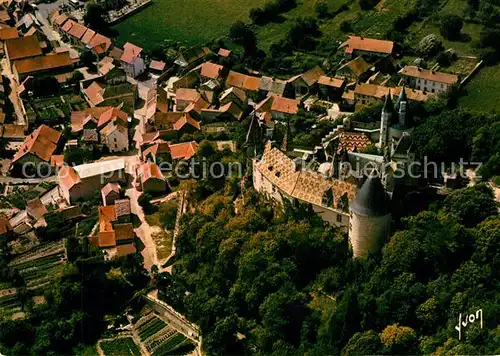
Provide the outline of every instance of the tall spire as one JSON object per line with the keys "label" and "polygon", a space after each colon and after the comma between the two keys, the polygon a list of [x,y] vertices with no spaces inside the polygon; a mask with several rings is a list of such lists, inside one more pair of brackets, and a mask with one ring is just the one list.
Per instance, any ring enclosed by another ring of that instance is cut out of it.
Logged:
{"label": "tall spire", "polygon": [[387,112],[392,114],[392,113],[394,109],[391,94],[390,89],[389,92],[385,97],[385,101],[383,109],[383,112]]}

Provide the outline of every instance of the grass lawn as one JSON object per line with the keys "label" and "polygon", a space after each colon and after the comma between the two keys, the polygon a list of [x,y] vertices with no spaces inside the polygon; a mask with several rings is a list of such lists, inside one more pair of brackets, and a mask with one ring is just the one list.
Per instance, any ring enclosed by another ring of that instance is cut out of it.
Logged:
{"label": "grass lawn", "polygon": [[460,98],[460,105],[473,110],[488,112],[494,110],[498,110],[498,92],[500,92],[500,64],[489,67],[483,67],[470,81],[464,88],[465,95]]}
{"label": "grass lawn", "polygon": [[262,6],[267,0],[218,0],[214,1],[206,0],[156,0],[152,5],[112,27],[120,33],[117,39],[120,45],[129,41],[150,51],[157,43],[167,40],[177,41],[189,45],[202,44],[227,34],[231,25],[238,20],[248,22],[248,13],[251,8]]}

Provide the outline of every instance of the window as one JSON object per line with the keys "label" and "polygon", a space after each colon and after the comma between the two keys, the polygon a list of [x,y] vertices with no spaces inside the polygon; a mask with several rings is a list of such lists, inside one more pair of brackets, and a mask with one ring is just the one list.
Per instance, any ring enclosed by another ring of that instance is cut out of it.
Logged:
{"label": "window", "polygon": [[117,138],[115,136],[114,140],[115,144],[117,142]]}
{"label": "window", "polygon": [[442,83],[441,86],[442,90],[444,87],[444,85]]}
{"label": "window", "polygon": [[341,223],[342,221],[342,215],[341,214],[337,214],[336,218],[337,222]]}
{"label": "window", "polygon": [[115,148],[117,148],[117,144],[115,142]]}
{"label": "window", "polygon": [[275,193],[276,193],[276,188],[273,184],[272,186],[272,192]]}
{"label": "window", "polygon": [[424,85],[427,85],[427,80],[425,80],[424,83]]}

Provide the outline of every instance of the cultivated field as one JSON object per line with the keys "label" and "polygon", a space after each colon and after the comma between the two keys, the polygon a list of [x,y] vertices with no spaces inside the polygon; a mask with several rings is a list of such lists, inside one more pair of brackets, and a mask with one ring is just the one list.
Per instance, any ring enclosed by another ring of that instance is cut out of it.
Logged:
{"label": "cultivated field", "polygon": [[130,41],[146,49],[151,49],[156,44],[165,40],[173,40],[189,45],[193,45],[203,43],[227,34],[230,27],[237,20],[247,21],[249,9],[262,6],[266,0],[218,0],[214,1],[206,0],[155,0],[152,5],[113,27],[119,32],[118,43],[121,44]]}
{"label": "cultivated field", "polygon": [[488,112],[494,110],[498,110],[498,93],[500,90],[500,65],[488,67],[482,68],[479,73],[475,75],[465,87],[466,95],[462,96],[459,101],[460,105],[464,106],[471,109]]}

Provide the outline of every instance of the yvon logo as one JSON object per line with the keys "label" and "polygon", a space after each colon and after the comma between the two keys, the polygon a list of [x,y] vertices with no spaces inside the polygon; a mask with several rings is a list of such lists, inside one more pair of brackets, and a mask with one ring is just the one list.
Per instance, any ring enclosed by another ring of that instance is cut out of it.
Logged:
{"label": "yvon logo", "polygon": [[476,314],[465,315],[465,318],[462,322],[462,315],[460,312],[458,319],[458,325],[454,327],[458,332],[458,339],[461,340],[461,339],[462,333],[461,335],[462,325],[464,328],[469,324],[473,324],[476,320],[480,320],[480,327],[482,330],[483,326],[483,313],[482,309],[480,309],[476,311]]}

